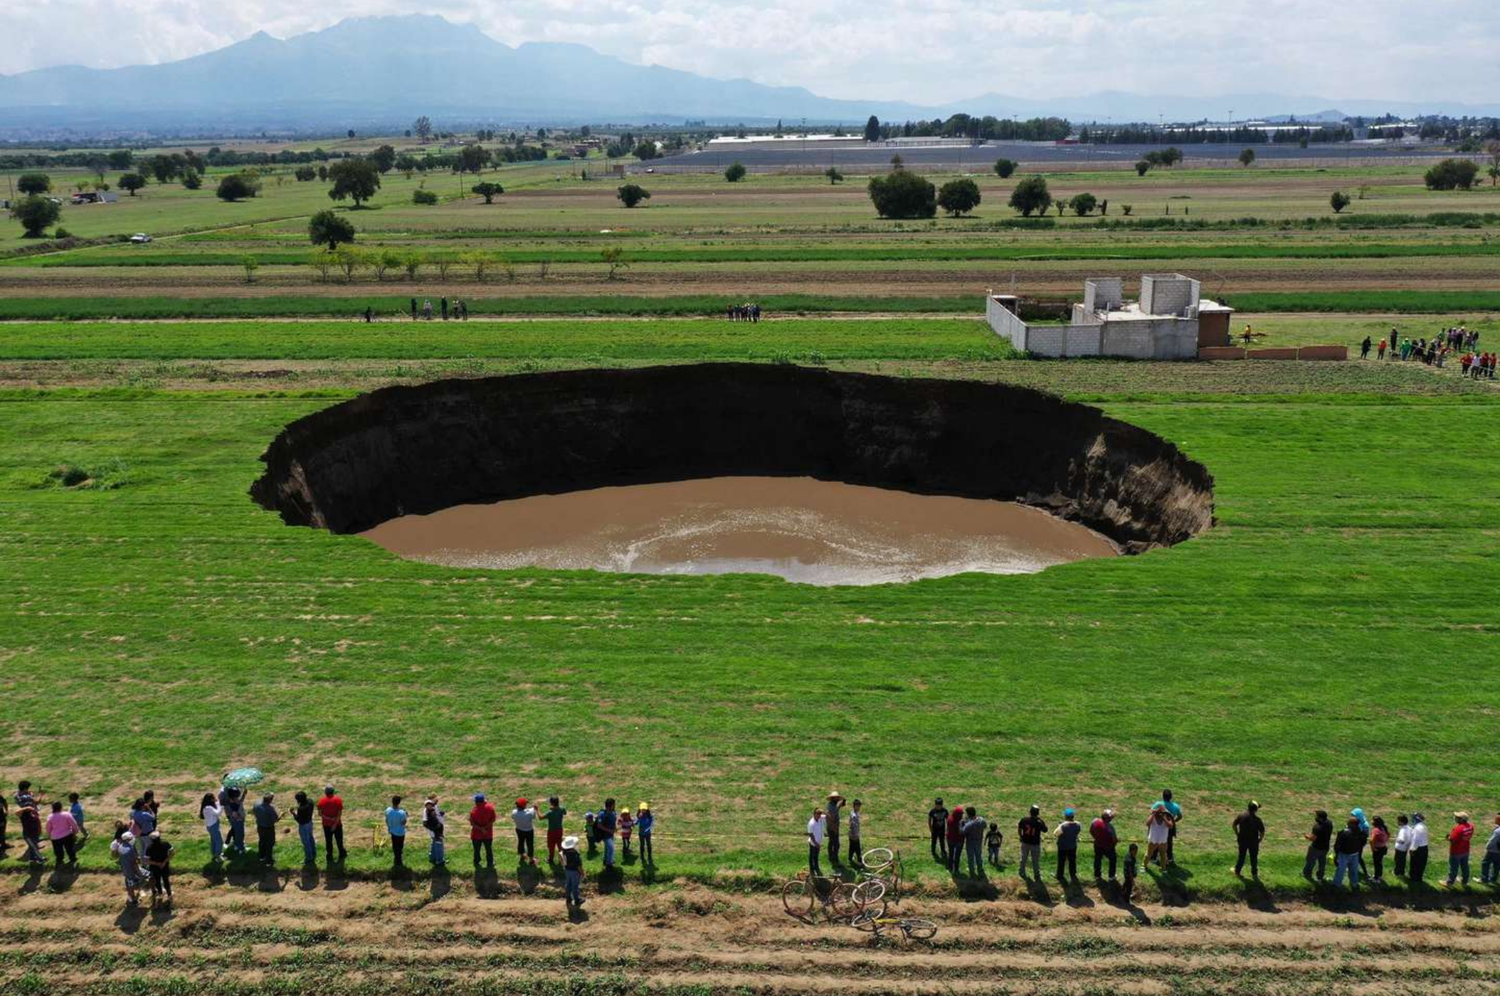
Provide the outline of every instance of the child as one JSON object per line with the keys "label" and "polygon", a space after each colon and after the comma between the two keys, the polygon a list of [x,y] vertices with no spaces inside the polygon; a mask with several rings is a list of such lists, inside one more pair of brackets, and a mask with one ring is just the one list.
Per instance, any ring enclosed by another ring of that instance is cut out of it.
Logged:
{"label": "child", "polygon": [[1138,844],[1130,843],[1124,866],[1124,876],[1121,894],[1124,902],[1128,904],[1132,902],[1138,864]]}
{"label": "child", "polygon": [[989,864],[997,868],[1001,867],[1001,853],[1003,842],[1003,836],[998,823],[991,823],[986,838]]}
{"label": "child", "polygon": [[592,811],[587,811],[584,816],[585,828],[585,839],[587,843],[587,853],[590,858],[594,857],[597,853],[596,842],[596,814]]}
{"label": "child", "polygon": [[81,844],[87,840],[89,835],[85,825],[85,812],[80,801],[80,793],[73,792],[68,795],[70,806],[70,812],[78,828],[78,843]]}
{"label": "child", "polygon": [[640,832],[640,858],[644,865],[654,867],[654,854],[652,842],[652,834],[654,826],[654,817],[647,802],[643,801],[639,804],[635,819],[635,824]]}
{"label": "child", "polygon": [[635,821],[627,806],[621,811],[618,822],[618,828],[620,835],[623,856],[628,857],[631,853],[631,843],[632,831]]}

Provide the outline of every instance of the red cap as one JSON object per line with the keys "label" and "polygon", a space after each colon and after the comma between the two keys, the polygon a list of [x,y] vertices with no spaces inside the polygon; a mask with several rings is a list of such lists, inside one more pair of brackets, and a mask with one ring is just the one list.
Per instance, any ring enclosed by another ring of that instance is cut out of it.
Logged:
{"label": "red cap", "polygon": [[525,797],[521,797],[516,800],[516,807],[519,809],[524,809],[526,806],[528,801]]}

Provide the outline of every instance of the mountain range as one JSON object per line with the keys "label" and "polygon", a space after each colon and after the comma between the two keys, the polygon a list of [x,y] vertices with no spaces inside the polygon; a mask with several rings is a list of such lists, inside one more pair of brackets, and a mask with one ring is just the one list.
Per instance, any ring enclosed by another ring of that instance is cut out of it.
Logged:
{"label": "mountain range", "polygon": [[896,101],[832,99],[799,87],[769,86],[746,79],[716,79],[655,65],[639,66],[574,43],[526,43],[511,48],[470,25],[455,24],[435,15],[348,18],[331,27],[281,40],[262,32],[223,48],[174,62],[109,69],[57,66],[0,77],[0,107],[5,109],[3,130],[111,131],[221,129],[225,131],[404,126],[419,114],[429,114],[440,126],[494,123],[670,123],[699,119],[715,123],[762,123],[777,120],[860,125],[869,114],[896,120],[941,117],[959,111],[1003,117],[1061,116],[1076,121],[1222,120],[1232,107],[1237,119],[1294,114],[1300,119],[1339,119],[1345,114],[1500,114],[1500,107],[1329,99],[1264,93],[1212,97],[1150,96],[1111,91],[1069,98],[1031,99],[991,93],[945,106],[924,106]]}

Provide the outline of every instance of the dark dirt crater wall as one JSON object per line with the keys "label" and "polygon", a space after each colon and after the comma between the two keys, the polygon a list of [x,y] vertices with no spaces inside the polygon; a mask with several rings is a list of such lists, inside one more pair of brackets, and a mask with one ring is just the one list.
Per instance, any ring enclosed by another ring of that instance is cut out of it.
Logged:
{"label": "dark dirt crater wall", "polygon": [[401,515],[430,513],[451,506],[602,487],[731,475],[800,476],[931,494],[1018,501],[1090,526],[1132,553],[1181,542],[1213,524],[1213,477],[1161,437],[1087,407],[1029,389],[959,380],[908,379],[794,366],[729,363],[570,371],[442,381],[381,389],[299,419],[274,439],[263,457],[267,470],[249,491],[261,506],[279,512],[285,522],[354,534]]}

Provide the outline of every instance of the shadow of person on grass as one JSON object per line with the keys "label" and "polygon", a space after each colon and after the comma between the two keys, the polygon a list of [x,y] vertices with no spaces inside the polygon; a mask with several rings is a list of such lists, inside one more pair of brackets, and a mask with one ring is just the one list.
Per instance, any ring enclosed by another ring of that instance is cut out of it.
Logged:
{"label": "shadow of person on grass", "polygon": [[601,869],[595,878],[595,885],[597,893],[601,895],[616,894],[624,891],[624,875],[618,867]]}
{"label": "shadow of person on grass", "polygon": [[144,908],[139,906],[126,906],[115,919],[115,923],[122,933],[133,935],[137,933],[149,912]]}
{"label": "shadow of person on grass", "polygon": [[501,892],[497,871],[492,868],[486,867],[475,870],[473,878],[475,892],[480,898],[489,899],[500,898]]}
{"label": "shadow of person on grass", "polygon": [[1054,906],[1055,902],[1045,882],[1041,878],[1034,879],[1022,876],[1022,881],[1029,897],[1033,901],[1048,907]]}
{"label": "shadow of person on grass", "polygon": [[568,918],[571,923],[585,923],[590,919],[589,914],[581,908],[576,907],[569,907],[568,914]]}
{"label": "shadow of person on grass", "polygon": [[46,865],[33,863],[18,892],[22,895],[28,895],[37,892],[41,884]]}
{"label": "shadow of person on grass", "polygon": [[47,882],[47,891],[54,893],[65,893],[76,883],[79,873],[76,866],[55,867]]}
{"label": "shadow of person on grass", "polygon": [[432,869],[429,879],[429,892],[432,900],[440,899],[451,892],[451,875],[446,865],[438,865]]}
{"label": "shadow of person on grass", "polygon": [[523,861],[518,863],[516,871],[516,879],[518,887],[523,895],[530,896],[535,893],[541,879],[541,874],[538,867]]}
{"label": "shadow of person on grass", "polygon": [[298,872],[297,886],[300,891],[307,892],[317,890],[320,880],[320,873],[317,864],[305,863]]}

